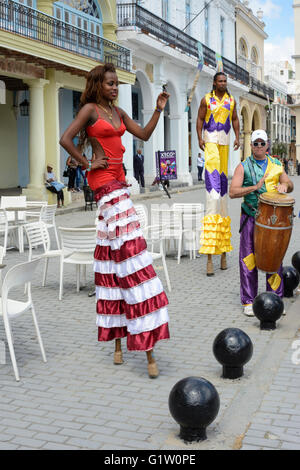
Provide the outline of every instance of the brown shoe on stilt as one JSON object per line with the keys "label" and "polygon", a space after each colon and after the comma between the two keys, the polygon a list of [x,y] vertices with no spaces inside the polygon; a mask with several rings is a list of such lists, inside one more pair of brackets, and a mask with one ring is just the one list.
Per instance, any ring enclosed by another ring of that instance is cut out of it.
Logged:
{"label": "brown shoe on stilt", "polygon": [[227,266],[226,253],[222,253],[221,258],[221,270],[227,270]]}
{"label": "brown shoe on stilt", "polygon": [[158,377],[159,373],[159,371],[156,362],[154,361],[155,362],[148,363],[148,373],[150,378],[154,378]]}
{"label": "brown shoe on stilt", "polygon": [[115,351],[114,354],[114,364],[117,365],[123,364],[122,351]]}
{"label": "brown shoe on stilt", "polygon": [[213,266],[212,255],[208,255],[207,262],[207,276],[213,276],[214,274],[214,270]]}

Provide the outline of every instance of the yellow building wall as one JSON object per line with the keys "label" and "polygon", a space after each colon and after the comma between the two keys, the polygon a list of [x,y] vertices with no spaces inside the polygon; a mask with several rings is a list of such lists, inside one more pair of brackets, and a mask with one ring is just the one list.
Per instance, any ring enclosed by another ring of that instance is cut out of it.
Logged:
{"label": "yellow building wall", "polygon": [[10,188],[17,187],[19,183],[18,178],[18,164],[17,133],[17,121],[12,109],[13,103],[13,96],[12,92],[6,91],[6,104],[0,104],[0,160],[1,164],[0,179],[0,188]]}
{"label": "yellow building wall", "polygon": [[258,65],[262,67],[262,74],[259,73],[257,78],[263,82],[264,76],[264,37],[260,35],[257,31],[250,27],[248,23],[238,16],[237,17],[236,25],[237,51],[239,55],[239,42],[240,38],[244,39],[247,45],[248,51],[248,59],[251,60],[251,53],[252,47],[255,47],[258,53]]}

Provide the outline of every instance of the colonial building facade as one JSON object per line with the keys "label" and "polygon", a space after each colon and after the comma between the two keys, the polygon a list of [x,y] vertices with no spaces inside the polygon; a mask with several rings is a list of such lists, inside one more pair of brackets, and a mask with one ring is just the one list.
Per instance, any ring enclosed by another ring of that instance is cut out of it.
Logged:
{"label": "colonial building facade", "polygon": [[[153,112],[157,96],[164,86],[171,96],[169,102],[152,138],[146,143],[136,142],[130,135],[126,135],[127,165],[132,173],[132,155],[137,147],[142,146],[145,158],[145,179],[148,184],[153,181],[155,174],[155,152],[159,150],[175,150],[177,159],[178,181],[191,185],[197,178],[197,157],[199,150],[196,128],[197,114],[201,99],[204,95],[212,90],[213,77],[217,70],[216,52],[222,56],[224,70],[228,76],[228,86],[230,93],[234,95],[239,110],[240,97],[249,90],[249,73],[236,64],[235,49],[235,9],[236,1],[232,0],[208,2],[201,0],[147,0],[129,3],[122,0],[117,0],[118,26],[117,36],[120,43],[132,50],[133,68],[136,74],[135,86],[121,86],[119,104],[142,125],[146,124]],[[198,52],[198,44],[201,43],[204,56],[204,65],[188,112],[185,112],[188,98],[194,83],[199,59]],[[240,159],[240,152],[233,150],[234,135],[232,131],[229,168],[231,175]]]}
{"label": "colonial building facade", "polygon": [[294,7],[294,14],[295,36],[295,56],[294,56],[296,68],[296,83],[293,97],[294,99],[294,103],[292,106],[296,116],[296,157],[298,162],[300,162],[300,30],[299,26],[300,22],[300,0],[294,0],[293,9]]}
{"label": "colonial building facade", "polygon": [[250,75],[249,91],[242,96],[240,100],[241,134],[241,159],[244,159],[251,154],[250,141],[250,137],[253,130],[260,128],[266,129],[271,138],[270,112],[272,103],[274,98],[274,90],[264,82],[264,41],[268,37],[264,30],[266,24],[262,21],[263,17],[263,11],[258,11],[256,15],[246,4],[239,1],[236,6],[236,43],[237,63],[248,71]]}
{"label": "colonial building facade", "polygon": [[46,199],[48,195],[45,190],[43,178],[47,163],[51,163],[57,176],[61,178],[67,156],[59,145],[59,139],[61,134],[73,119],[78,103],[78,95],[84,89],[86,73],[100,63],[114,62],[117,68],[120,83],[133,84],[136,76],[131,72],[131,55],[129,50],[117,44],[115,32],[116,28],[116,6],[114,0],[66,0],[55,2],[51,0],[2,0],[0,6],[0,71],[1,93],[0,116],[1,161],[0,188],[21,187],[23,193],[31,199]]}

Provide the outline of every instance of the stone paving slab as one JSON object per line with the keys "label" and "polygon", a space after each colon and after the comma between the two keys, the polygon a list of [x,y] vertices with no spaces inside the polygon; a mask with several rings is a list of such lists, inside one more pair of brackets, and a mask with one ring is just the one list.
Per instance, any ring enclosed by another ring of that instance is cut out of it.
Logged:
{"label": "stone paving slab", "polygon": [[[76,293],[75,267],[66,265],[63,301],[58,301],[58,260],[50,260],[46,287],[41,288],[42,264],[37,270],[33,285],[33,295],[48,362],[43,364],[30,315],[23,317],[13,325],[16,353],[21,379],[18,384],[15,380],[8,351],[6,365],[0,365],[0,449],[105,450],[132,449],[160,450],[243,449],[298,449],[300,445],[300,402],[299,398],[300,366],[292,362],[298,350],[292,348],[300,333],[300,298],[285,299],[286,316],[281,319],[275,331],[260,331],[258,319],[242,316],[239,300],[238,241],[239,199],[230,202],[234,251],[228,257],[229,269],[224,272],[218,269],[219,259],[215,260],[215,276],[210,278],[205,275],[205,256],[192,260],[183,256],[179,265],[173,255],[166,258],[173,292],[168,293],[171,339],[157,345],[155,352],[161,375],[155,380],[148,379],[145,353],[127,352],[124,341],[124,365],[113,366],[113,343],[98,343],[95,325],[95,297],[87,297],[93,286],[93,272],[87,269],[87,286]],[[186,446],[178,437],[179,428],[170,415],[168,408],[169,393],[176,382],[188,376],[201,376],[213,383],[219,392],[221,404],[219,415],[208,429],[208,440],[201,443]],[[254,353],[250,362],[246,364],[244,376],[236,380],[221,379],[221,366],[216,361],[212,352],[213,340],[222,329],[232,326],[240,328],[250,336],[254,345]],[[204,188],[188,191],[184,188],[169,199],[164,197],[138,199],[150,209],[151,204],[181,202],[205,202]],[[76,226],[94,224],[95,211],[74,211],[57,214],[57,226]],[[300,221],[297,217],[292,238],[284,263],[290,265],[292,253],[299,250]],[[23,255],[14,250],[8,252],[5,262],[8,267],[27,259],[28,250]],[[165,285],[162,265],[158,261],[154,267]],[[264,276],[259,274],[260,292],[265,290]],[[3,326],[0,322],[0,339],[5,337]],[[297,187],[294,196],[300,202],[300,191]],[[292,177],[296,184],[300,178]],[[295,211],[299,213],[299,202]]]}

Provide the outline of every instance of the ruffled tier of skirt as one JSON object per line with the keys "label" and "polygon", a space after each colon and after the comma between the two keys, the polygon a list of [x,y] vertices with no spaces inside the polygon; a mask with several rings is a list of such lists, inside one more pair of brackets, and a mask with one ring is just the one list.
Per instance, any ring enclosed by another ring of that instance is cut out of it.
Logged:
{"label": "ruffled tier of skirt", "polygon": [[202,223],[202,230],[200,238],[200,248],[199,253],[204,254],[210,254],[217,255],[228,252],[232,251],[231,238],[231,233],[230,224],[231,222],[230,217],[222,217],[218,214],[213,215],[208,215],[203,218]]}
{"label": "ruffled tier of skirt", "polygon": [[98,341],[107,341],[127,337],[127,349],[144,351],[151,350],[159,340],[169,339],[168,316],[168,300],[160,280],[157,276],[152,265],[152,258],[147,249],[147,245],[140,228],[138,218],[127,189],[124,184],[114,181],[100,188],[96,193],[95,197],[98,207],[97,240],[94,257],[94,265],[96,292],[96,306],[97,311],[96,324],[98,328]]}

